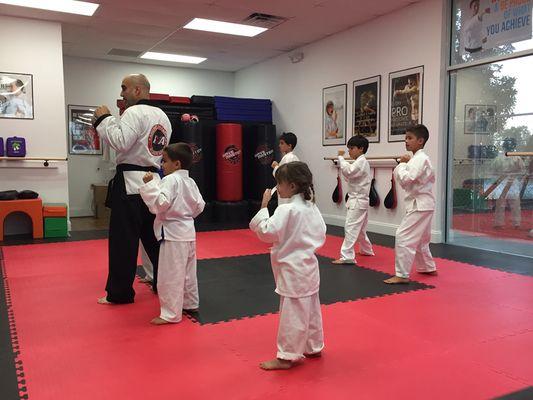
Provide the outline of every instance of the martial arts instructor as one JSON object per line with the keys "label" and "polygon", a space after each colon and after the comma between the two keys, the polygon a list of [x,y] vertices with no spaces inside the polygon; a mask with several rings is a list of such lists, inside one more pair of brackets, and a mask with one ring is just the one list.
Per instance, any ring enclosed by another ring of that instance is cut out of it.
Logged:
{"label": "martial arts instructor", "polygon": [[[120,119],[112,116],[107,106],[101,106],[96,109],[94,126],[102,140],[108,143],[116,152],[116,173],[108,188],[108,197],[106,204],[111,210],[109,233],[109,267],[106,288],[107,295],[98,299],[99,304],[118,304],[133,303],[135,294],[133,287],[136,272],[139,240],[140,239],[154,267],[153,288],[157,288],[157,271],[159,248],[153,229],[154,218],[140,197],[139,188],[143,183],[142,178],[147,171],[157,172],[160,166],[163,149],[168,143],[171,133],[171,124],[167,116],[161,109],[147,104],[150,91],[150,83],[143,74],[135,74],[124,77],[121,86],[121,95],[126,104],[126,109]],[[153,178],[159,178],[156,173]]]}

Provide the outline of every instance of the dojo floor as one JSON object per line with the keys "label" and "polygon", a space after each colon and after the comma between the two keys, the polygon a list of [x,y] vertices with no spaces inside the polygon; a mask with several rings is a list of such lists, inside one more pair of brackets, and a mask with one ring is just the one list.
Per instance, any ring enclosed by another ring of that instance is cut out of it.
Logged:
{"label": "dojo floor", "polygon": [[72,240],[24,244],[24,240],[1,246],[2,287],[0,291],[0,400],[20,399],[433,399],[533,399],[533,266],[530,259],[445,245],[432,246],[440,273],[437,277],[414,275],[410,285],[388,286],[380,281],[393,271],[392,238],[373,234],[376,257],[359,257],[359,267],[330,265],[342,242],[342,229],[330,227],[326,245],[318,252],[321,265],[321,296],[326,346],[322,359],[307,360],[289,371],[264,372],[257,363],[274,357],[278,303],[269,266],[268,246],[258,241],[248,229],[198,232],[200,313],[188,316],[178,325],[153,327],[147,322],[158,313],[158,301],[146,285],[136,282],[136,304],[110,307],[96,304],[96,298],[102,295],[107,265],[107,241],[103,233],[80,233]]}

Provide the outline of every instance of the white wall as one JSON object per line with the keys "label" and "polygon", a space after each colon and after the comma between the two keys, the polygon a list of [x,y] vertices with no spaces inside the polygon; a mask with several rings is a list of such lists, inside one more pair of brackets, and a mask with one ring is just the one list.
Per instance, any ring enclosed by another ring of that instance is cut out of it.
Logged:
{"label": "white wall", "polygon": [[[34,120],[20,120],[0,119],[0,136],[5,138],[9,136],[20,136],[26,138],[27,157],[43,157],[66,158],[66,127],[64,105],[64,92],[61,27],[59,23],[46,22],[0,16],[0,36],[2,40],[0,62],[0,72],[28,73],[33,75],[34,108]],[[4,162],[0,163],[0,190],[17,190],[30,189],[39,193],[44,202],[57,202],[68,203],[68,175],[66,162],[55,162],[52,166],[58,168],[27,169],[41,165],[30,161]],[[26,232],[28,227],[11,219],[5,223],[5,234],[11,234]]]}
{"label": "white wall", "polygon": [[[443,128],[443,115],[445,94],[444,71],[445,62],[442,49],[445,43],[443,32],[444,9],[442,0],[427,0],[301,48],[305,56],[303,62],[292,64],[286,54],[237,72],[235,84],[235,95],[239,97],[251,97],[272,98],[274,105],[274,120],[279,130],[289,130],[295,132],[299,138],[296,154],[309,164],[314,175],[318,202],[327,222],[343,226],[345,212],[344,205],[338,206],[331,201],[331,194],[335,186],[336,169],[322,157],[335,155],[339,147],[325,147],[321,146],[322,122],[322,88],[344,83],[348,84],[348,111],[352,106],[352,81],[381,74],[382,78],[381,105],[381,143],[370,145],[368,156],[403,154],[405,150],[403,143],[387,143],[388,95],[388,73],[424,64],[423,122],[430,129],[430,139],[426,147],[435,168],[437,178],[435,192],[437,199],[437,208],[433,224],[433,241],[441,241],[443,225],[445,174],[444,166],[445,148],[445,132]],[[396,209],[391,211],[384,208],[382,203],[378,209],[371,208],[369,230],[392,235],[404,214],[403,200]],[[376,176],[378,193],[383,201],[390,187],[391,169],[378,169]],[[353,128],[349,113],[347,122],[348,132]],[[399,190],[399,197],[404,195]]]}
{"label": "white wall", "polygon": [[[151,92],[169,94],[175,96],[212,95],[232,96],[234,92],[234,73],[183,68],[177,68],[69,57],[64,57],[66,104],[85,105],[94,105],[107,104],[113,113],[118,115],[116,101],[120,96],[120,85],[124,76],[133,73],[144,73],[151,82]],[[70,155],[68,166],[71,215],[76,216],[93,215],[91,184],[96,183],[105,183],[110,177],[109,164],[102,161],[102,156],[78,155]]]}

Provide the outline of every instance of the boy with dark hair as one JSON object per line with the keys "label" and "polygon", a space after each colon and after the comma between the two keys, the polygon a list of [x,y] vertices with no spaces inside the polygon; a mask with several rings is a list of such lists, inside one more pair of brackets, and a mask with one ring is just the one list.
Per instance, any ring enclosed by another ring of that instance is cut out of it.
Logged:
{"label": "boy with dark hair", "polygon": [[193,219],[203,211],[205,203],[195,182],[189,176],[188,170],[192,163],[193,154],[189,145],[185,143],[177,143],[167,146],[163,151],[162,167],[165,177],[160,181],[154,180],[151,171],[143,177],[144,185],[140,187],[140,194],[150,211],[156,215],[154,223],[154,232],[157,239],[161,241],[159,257],[159,265],[157,281],[157,289],[161,307],[160,316],[153,319],[150,323],[157,325],[181,322],[183,309],[194,311],[198,309],[199,305],[198,287],[196,272],[196,234]]}
{"label": "boy with dark hair", "polygon": [[338,165],[342,174],[346,178],[348,185],[348,199],[346,202],[347,214],[345,224],[345,237],[342,245],[339,259],[332,262],[335,264],[356,264],[355,251],[354,246],[359,242],[360,254],[369,256],[374,255],[371,242],[369,241],[366,231],[368,220],[369,196],[371,182],[370,169],[369,164],[364,155],[367,151],[369,146],[368,140],[364,136],[358,135],[350,138],[347,144],[349,152],[350,158],[356,161],[350,163],[344,159],[344,150],[339,150],[338,155]]}
{"label": "boy with dark hair", "polygon": [[416,263],[417,272],[432,275],[437,275],[436,266],[429,248],[431,236],[431,223],[435,206],[435,201],[432,190],[435,179],[434,171],[428,156],[423,149],[429,137],[428,129],[423,125],[419,124],[407,129],[405,137],[406,150],[413,152],[413,158],[408,154],[401,157],[398,165],[394,171],[395,179],[405,191],[406,214],[401,223],[396,233],[395,256],[395,276],[384,281],[388,284],[395,284],[408,283],[413,263]]}

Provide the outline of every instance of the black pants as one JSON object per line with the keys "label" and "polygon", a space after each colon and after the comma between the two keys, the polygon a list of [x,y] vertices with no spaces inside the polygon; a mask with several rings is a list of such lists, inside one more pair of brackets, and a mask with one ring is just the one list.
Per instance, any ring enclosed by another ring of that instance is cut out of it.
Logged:
{"label": "black pants", "polygon": [[152,286],[157,289],[157,280],[159,249],[159,243],[154,234],[153,227],[155,216],[149,212],[140,195],[124,195],[117,199],[114,199],[110,217],[109,240],[109,272],[106,287],[108,301],[115,303],[133,303],[135,294],[133,285],[136,273],[139,243],[140,239],[153,266],[154,277]]}

